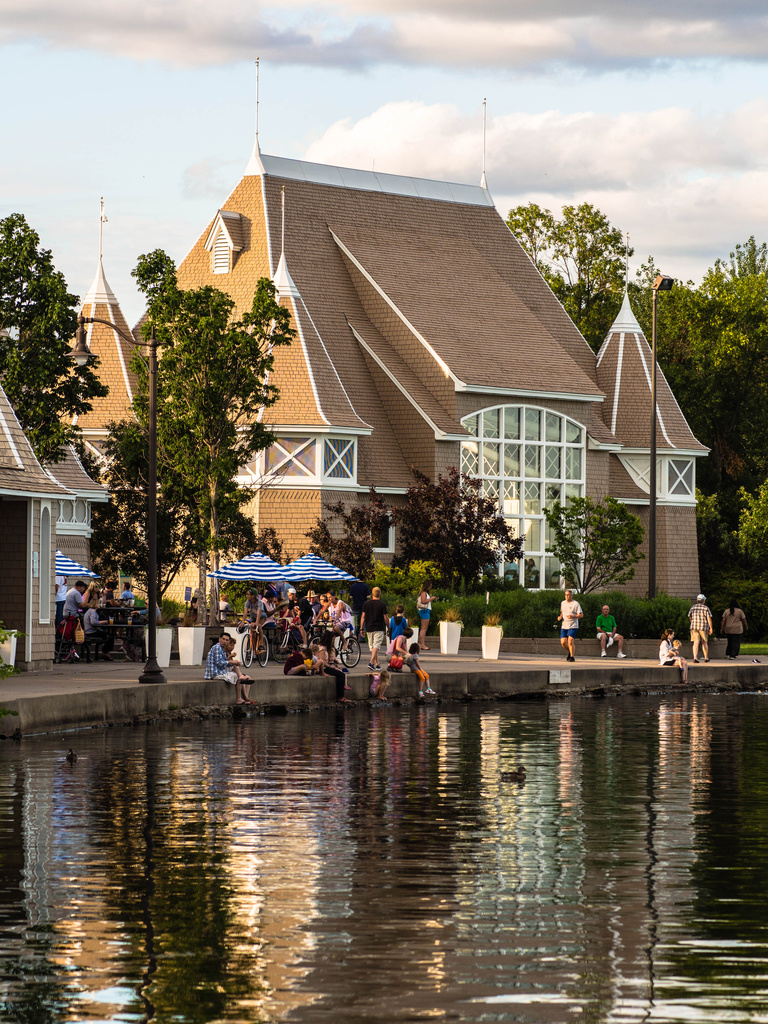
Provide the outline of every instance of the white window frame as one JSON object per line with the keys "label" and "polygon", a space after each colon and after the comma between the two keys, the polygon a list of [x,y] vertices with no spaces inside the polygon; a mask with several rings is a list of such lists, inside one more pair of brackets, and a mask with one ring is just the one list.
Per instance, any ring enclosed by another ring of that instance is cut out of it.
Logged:
{"label": "white window frame", "polygon": [[[357,489],[358,452],[356,435],[345,435],[341,433],[315,432],[297,429],[295,432],[283,429],[276,431],[276,444],[285,456],[276,466],[266,469],[267,450],[259,452],[253,462],[240,468],[236,480],[242,487],[254,487],[266,485],[289,489],[293,488],[330,487],[340,490]],[[325,460],[326,440],[344,441],[345,447],[329,467],[329,471],[339,464],[352,445],[352,477],[327,476],[325,472]],[[283,469],[313,442],[315,446],[313,473],[297,462],[300,471],[287,477]],[[306,442],[293,453],[288,453],[280,442],[304,438]]]}
{"label": "white window frame", "polygon": [[[560,501],[566,502],[570,496],[584,496],[586,480],[587,435],[586,426],[573,418],[550,408],[528,403],[514,403],[510,402],[477,410],[462,418],[462,425],[471,430],[470,421],[476,416],[478,435],[472,439],[478,444],[476,471],[467,475],[487,482],[490,491],[498,490],[500,512],[510,524],[515,526],[515,536],[538,532],[539,543],[535,550],[524,550],[523,558],[517,561],[517,578],[525,585],[526,559],[533,558],[538,569],[538,587],[527,586],[527,589],[555,589],[544,585],[555,569],[547,573],[547,560],[554,557],[546,554],[547,542],[547,527],[544,510],[548,505],[546,494],[547,485],[560,488]],[[484,473],[482,444],[484,440],[499,445],[496,472]],[[517,438],[505,438],[504,413],[505,409],[516,410],[520,425]],[[506,476],[505,471],[505,445],[518,445],[518,470],[516,475]],[[573,479],[566,478],[566,453],[570,450],[578,450],[580,454],[580,477]],[[538,439],[525,439],[526,411],[536,412],[540,415]],[[547,476],[546,465],[547,448],[559,448],[559,474],[557,478]],[[484,414],[498,414],[499,426],[496,438],[486,438],[482,435]],[[527,483],[539,488],[539,512],[527,513],[525,509]],[[505,484],[512,484],[518,488],[517,512],[505,512]],[[557,418],[560,422],[560,440],[547,440],[547,415]],[[579,430],[579,441],[567,442],[566,431],[569,424]],[[527,477],[527,447],[533,456],[530,461],[537,464],[538,472]],[[501,562],[496,567],[501,577],[510,571],[510,564]],[[566,487],[570,488],[576,493],[566,496]],[[465,460],[462,458],[462,473],[465,473]]]}
{"label": "white window frame", "polygon": [[[51,555],[53,531],[52,511],[50,502],[41,500],[39,528],[39,539],[40,561],[38,584],[39,584],[39,623],[48,625],[51,621],[51,614],[52,594],[51,589],[54,577]],[[43,526],[45,517],[47,517],[47,537],[45,536]]]}
{"label": "white window frame", "polygon": [[394,524],[390,523],[388,534],[388,542],[386,547],[373,547],[373,552],[376,554],[387,554],[394,553],[395,549],[395,528]]}

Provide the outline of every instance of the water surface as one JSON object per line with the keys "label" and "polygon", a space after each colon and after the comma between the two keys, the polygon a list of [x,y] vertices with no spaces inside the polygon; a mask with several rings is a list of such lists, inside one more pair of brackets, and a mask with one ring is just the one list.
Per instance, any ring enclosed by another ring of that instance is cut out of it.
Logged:
{"label": "water surface", "polygon": [[[481,1021],[768,1022],[768,698],[750,694],[387,708],[80,733],[0,744],[0,1020],[36,1024],[52,1022],[344,1022]],[[499,772],[526,765],[527,784],[503,783]],[[73,764],[64,757],[71,743],[78,755]]]}

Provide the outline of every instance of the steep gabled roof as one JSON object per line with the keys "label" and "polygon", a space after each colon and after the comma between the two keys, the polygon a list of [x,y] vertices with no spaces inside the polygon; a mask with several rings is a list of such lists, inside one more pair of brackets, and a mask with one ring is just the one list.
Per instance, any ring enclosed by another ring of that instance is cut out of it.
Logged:
{"label": "steep gabled roof", "polygon": [[[87,324],[86,341],[91,352],[100,358],[98,373],[100,380],[110,389],[106,397],[93,399],[91,411],[77,418],[76,422],[84,430],[103,430],[109,421],[119,421],[132,416],[131,405],[137,378],[128,368],[134,348],[121,338],[117,331],[102,323]],[[118,302],[106,280],[101,258],[99,262],[94,281],[83,300],[81,311],[85,317],[97,317],[110,323],[131,337],[131,332]]]}
{"label": "steep gabled roof", "polygon": [[[606,396],[602,412],[606,425],[625,447],[649,449],[652,371],[652,351],[633,313],[628,295],[625,296],[621,309],[597,356],[597,379]],[[695,438],[661,369],[657,367],[657,389],[656,442],[658,448],[677,449],[703,454],[709,450]]]}

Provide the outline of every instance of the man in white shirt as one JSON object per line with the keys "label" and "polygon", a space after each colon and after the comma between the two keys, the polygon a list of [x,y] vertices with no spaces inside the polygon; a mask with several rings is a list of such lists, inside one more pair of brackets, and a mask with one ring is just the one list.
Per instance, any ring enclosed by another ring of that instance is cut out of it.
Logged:
{"label": "man in white shirt", "polygon": [[583,617],[583,612],[578,602],[573,600],[572,590],[565,590],[565,600],[561,602],[561,610],[557,620],[562,622],[560,634],[562,647],[567,651],[566,660],[574,663],[575,640],[578,632],[579,619]]}
{"label": "man in white shirt", "polygon": [[55,623],[57,628],[63,617],[64,609],[67,594],[66,577],[57,575],[55,578],[55,602],[56,606]]}

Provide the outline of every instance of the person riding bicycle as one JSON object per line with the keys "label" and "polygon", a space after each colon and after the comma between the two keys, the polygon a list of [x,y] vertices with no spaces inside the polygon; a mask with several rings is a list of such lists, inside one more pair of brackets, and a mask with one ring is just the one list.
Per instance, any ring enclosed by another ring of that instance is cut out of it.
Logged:
{"label": "person riding bicycle", "polygon": [[306,646],[306,634],[301,624],[298,605],[294,602],[292,608],[290,600],[279,604],[278,624],[283,631],[290,630],[296,639],[304,646]]}
{"label": "person riding bicycle", "polygon": [[254,651],[260,650],[262,640],[262,630],[264,617],[261,602],[256,594],[252,589],[248,589],[246,593],[246,599],[244,607],[243,616],[240,625],[242,627],[249,626],[252,646]]}
{"label": "person riding bicycle", "polygon": [[347,635],[352,626],[352,613],[350,608],[341,598],[337,598],[335,594],[329,594],[329,610],[331,618],[331,631],[342,638],[342,650],[347,650]]}

